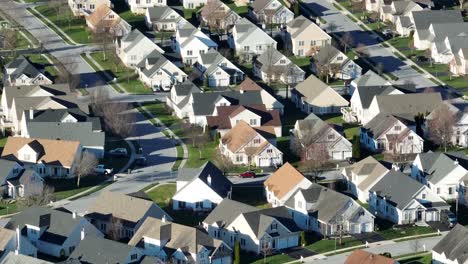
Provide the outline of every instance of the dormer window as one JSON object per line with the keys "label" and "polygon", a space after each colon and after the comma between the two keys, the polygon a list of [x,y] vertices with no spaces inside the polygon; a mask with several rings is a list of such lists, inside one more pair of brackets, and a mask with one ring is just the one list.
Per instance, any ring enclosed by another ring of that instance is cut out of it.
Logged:
{"label": "dormer window", "polygon": [[285,64],[286,62],[286,60],[282,59],[280,60],[280,64]]}
{"label": "dormer window", "polygon": [[271,226],[271,230],[277,230],[277,223],[272,223]]}
{"label": "dormer window", "polygon": [[30,154],[25,153],[24,155],[23,153],[23,159],[29,161],[31,159]]}
{"label": "dormer window", "polygon": [[401,130],[401,126],[395,126],[395,128],[393,128],[397,131],[400,131]]}

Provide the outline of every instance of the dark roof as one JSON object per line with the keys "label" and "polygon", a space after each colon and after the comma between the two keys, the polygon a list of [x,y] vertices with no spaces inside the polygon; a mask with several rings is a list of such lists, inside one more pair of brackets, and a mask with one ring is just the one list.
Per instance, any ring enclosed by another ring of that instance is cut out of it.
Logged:
{"label": "dark roof", "polygon": [[[407,125],[410,123],[412,123],[411,120],[407,120],[400,118],[396,117],[396,116],[384,113],[380,113],[372,119],[364,126],[363,126],[362,130],[369,134],[372,138],[376,139],[379,137],[394,125],[399,120],[403,122],[403,124]],[[403,131],[404,129],[400,130]]]}
{"label": "dark roof", "polygon": [[198,87],[190,81],[188,80],[185,81],[185,82],[178,84],[174,85],[173,89],[175,89],[176,95],[179,96],[186,96],[193,93],[200,93],[201,91],[199,87]]}
{"label": "dark roof", "polygon": [[126,244],[90,235],[91,236],[86,236],[84,240],[82,240],[69,257],[69,259],[79,260],[82,263],[127,263],[127,259],[134,248],[134,247]]}
{"label": "dark roof", "polygon": [[468,259],[468,229],[461,225],[457,224],[451,231],[434,246],[433,251],[434,251],[440,254],[444,254],[449,260],[460,263],[466,263]]}
{"label": "dark roof", "polygon": [[13,78],[11,79],[15,79],[17,78],[23,74],[31,78],[33,78],[37,77],[41,73],[25,56],[21,55],[20,55],[12,61],[5,66],[5,68],[9,69],[10,68],[16,69],[9,75]]}
{"label": "dark roof", "polygon": [[58,210],[42,207],[30,207],[18,214],[14,215],[6,225],[5,228],[13,230],[19,226],[20,230],[25,229],[26,224],[38,227],[45,227],[46,230],[41,234],[40,240],[59,245],[62,245],[65,241],[77,227],[82,218],[76,214],[74,219],[72,214]]}
{"label": "dark roof", "polygon": [[229,118],[231,114],[239,112],[243,110],[248,110],[261,117],[261,126],[281,126],[281,122],[280,115],[278,110],[266,110],[266,107],[263,105],[248,105],[243,106],[236,105],[232,106],[219,106],[216,108],[217,112],[217,116],[207,116],[207,120],[208,126],[212,129],[230,129],[232,128],[230,119]]}
{"label": "dark roof", "polygon": [[4,184],[6,180],[7,176],[9,176],[9,174],[18,163],[16,161],[12,161],[4,159],[0,159],[0,184]]}
{"label": "dark roof", "polygon": [[429,113],[439,106],[442,102],[441,93],[420,93],[418,94],[407,94],[385,95],[379,95],[374,98],[377,100],[380,112],[391,114],[412,114],[413,116],[419,113]]}
{"label": "dark roof", "polygon": [[[213,162],[207,161],[201,168],[197,169],[180,169],[177,177],[177,181],[185,181],[190,182],[196,179],[199,179],[209,186],[214,191],[223,198],[226,197],[231,190],[232,183],[225,177],[223,172],[212,163]],[[211,180],[210,184],[208,180],[209,176]],[[179,192],[183,190],[183,187]]]}
{"label": "dark roof", "polygon": [[37,110],[33,110],[33,119],[30,119],[29,109],[25,111],[26,121],[29,122],[60,122],[69,115],[75,118],[79,122],[92,122],[92,129],[96,131],[101,131],[101,123],[99,117],[92,117],[78,108],[68,108],[66,109],[55,109]]}
{"label": "dark roof", "polygon": [[380,95],[387,95],[396,90],[392,87],[393,86],[387,85],[385,86],[358,86],[357,89],[361,103],[363,109],[367,109],[370,105],[375,96]]}
{"label": "dark roof", "polygon": [[260,91],[247,91],[243,92],[235,91],[224,91],[222,92],[198,93],[192,93],[193,99],[193,103],[192,105],[194,114],[198,116],[199,115],[206,116],[212,114],[214,110],[216,102],[224,98],[232,104],[230,105],[258,105],[263,104],[261,95]]}
{"label": "dark roof", "polygon": [[463,18],[462,18],[460,10],[425,10],[421,11],[413,11],[412,13],[416,29],[419,30],[423,30],[428,29],[431,24],[450,23],[459,22],[463,22]]}
{"label": "dark roof", "polygon": [[417,181],[401,172],[392,170],[385,174],[383,178],[374,185],[370,190],[370,192],[375,192],[378,196],[386,198],[387,202],[391,203],[398,208],[402,209],[408,205],[412,201],[414,196],[417,192],[423,188],[423,185]]}
{"label": "dark roof", "polygon": [[209,224],[217,223],[221,226],[226,226],[236,219],[238,215],[244,213],[253,211],[258,210],[258,208],[239,202],[225,198],[220,204],[218,204],[215,208],[202,222]]}

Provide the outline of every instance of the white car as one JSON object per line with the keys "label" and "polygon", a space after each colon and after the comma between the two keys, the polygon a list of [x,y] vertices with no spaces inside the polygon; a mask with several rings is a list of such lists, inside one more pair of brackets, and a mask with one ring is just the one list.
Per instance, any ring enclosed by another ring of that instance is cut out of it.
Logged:
{"label": "white car", "polygon": [[113,171],[113,169],[111,168],[105,168],[105,165],[101,164],[100,164],[93,170],[97,173],[107,175],[107,174],[111,174]]}

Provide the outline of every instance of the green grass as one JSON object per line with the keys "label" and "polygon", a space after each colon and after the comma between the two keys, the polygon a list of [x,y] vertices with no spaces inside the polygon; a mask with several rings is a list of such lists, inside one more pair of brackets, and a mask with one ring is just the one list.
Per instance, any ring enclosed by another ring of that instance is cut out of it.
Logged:
{"label": "green grass", "polygon": [[182,121],[181,120],[175,116],[171,115],[166,107],[166,104],[162,102],[152,102],[148,103],[144,103],[142,104],[145,109],[156,117],[166,126],[170,128],[174,125],[178,124]]}
{"label": "green grass", "polygon": [[[279,254],[277,255],[269,256],[265,258],[257,256],[249,261],[243,262],[242,263],[261,264],[267,263],[268,264],[278,264],[290,262],[296,260],[286,254]],[[241,255],[241,261],[243,261],[244,260]]]}
{"label": "green grass", "polygon": [[236,6],[234,2],[225,2],[232,11],[236,12],[239,16],[244,17],[248,15],[248,5],[242,6]]}
{"label": "green grass", "polygon": [[100,174],[95,176],[90,176],[81,178],[80,188],[76,186],[77,181],[75,178],[69,179],[46,179],[47,184],[54,187],[54,195],[56,200],[66,199],[67,198],[74,195],[87,190],[103,182],[106,178]]}
{"label": "green grass", "polygon": [[233,186],[232,191],[232,199],[237,201],[251,205],[260,208],[266,208],[270,207],[266,200],[266,198],[264,194],[265,191],[262,184],[261,186],[257,186],[253,187],[249,186]]}
{"label": "green grass", "polygon": [[105,58],[104,54],[102,52],[90,53],[90,56],[105,70],[114,78],[116,78],[117,81],[127,92],[137,94],[151,94],[152,90],[144,85],[138,78],[134,71],[134,69],[128,68],[121,63],[117,63],[109,58]]}
{"label": "green grass", "polygon": [[212,141],[207,143],[203,146],[201,150],[202,154],[200,159],[200,154],[198,149],[195,147],[189,142],[186,143],[188,152],[188,159],[187,159],[185,167],[192,168],[197,168],[201,167],[204,163],[208,161],[213,160],[215,154],[218,146],[215,142]]}
{"label": "green grass", "polygon": [[80,17],[74,17],[70,9],[62,10],[60,14],[57,14],[56,10],[45,5],[37,6],[37,7],[34,9],[46,17],[55,25],[59,28],[72,39],[76,42],[79,43],[87,44],[91,42],[91,35],[86,25],[85,19]]}
{"label": "green grass", "polygon": [[69,200],[73,200],[72,201],[79,199],[83,197],[85,197],[91,194],[99,191],[105,188],[111,184],[113,183],[111,182],[107,182],[100,185],[94,189],[90,190],[91,188],[87,189],[89,190],[82,194],[74,197]]}
{"label": "green grass", "polygon": [[[99,68],[91,59],[86,56],[86,54],[81,54],[80,56],[95,70],[97,74],[99,74],[102,78],[108,82],[111,81],[107,75],[102,71]],[[122,93],[124,92],[120,87],[115,84],[111,82],[107,84],[111,85],[118,93]]]}
{"label": "green grass", "polygon": [[2,149],[5,145],[8,137],[1,137],[0,140],[0,149]]}
{"label": "green grass", "polygon": [[376,231],[376,232],[387,240],[391,240],[409,236],[421,235],[429,233],[435,232],[432,228],[428,227],[414,226],[410,227],[409,227],[399,230],[395,230],[391,228],[390,228],[383,230]]}
{"label": "green grass", "polygon": [[430,252],[429,254],[428,254],[421,256],[414,256],[406,257],[402,259],[398,259],[399,263],[402,264],[431,264],[432,262],[432,256]]}
{"label": "green grass", "polygon": [[36,54],[32,54],[27,56],[29,60],[33,63],[38,65],[39,67],[44,69],[47,77],[51,78],[53,81],[58,75],[58,74],[57,70],[54,65],[49,62],[46,58],[45,55]]}
{"label": "green grass", "polygon": [[[314,252],[319,253],[323,253],[333,251],[335,250],[335,240],[333,239],[323,239],[306,246],[306,248]],[[342,239],[342,244],[339,244],[339,239],[336,240],[336,250],[355,246],[363,245],[362,241],[356,239],[351,237],[347,237]]]}
{"label": "green grass", "polygon": [[5,215],[15,213],[21,210],[17,205],[16,202],[10,203],[0,202],[0,215]]}
{"label": "green grass", "polygon": [[119,13],[119,16],[132,26],[132,28],[136,28],[143,32],[147,30],[147,28],[145,22],[145,15],[141,15],[133,14],[130,10],[126,10],[126,11]]}
{"label": "green grass", "polygon": [[176,147],[177,154],[177,158],[175,162],[172,167],[172,170],[178,170],[180,166],[183,159],[183,154],[184,152],[182,146],[179,144],[177,144]]}
{"label": "green grass", "polygon": [[159,207],[164,208],[170,207],[170,202],[173,196],[176,192],[176,184],[165,184],[159,186],[148,192],[147,193],[147,194]]}

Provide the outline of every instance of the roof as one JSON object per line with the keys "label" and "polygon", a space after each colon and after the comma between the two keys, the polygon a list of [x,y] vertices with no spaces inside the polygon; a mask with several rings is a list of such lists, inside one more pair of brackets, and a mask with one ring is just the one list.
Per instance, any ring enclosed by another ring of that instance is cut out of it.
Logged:
{"label": "roof", "polygon": [[17,155],[18,155],[18,151],[26,145],[33,147],[38,154],[37,161],[35,162],[43,162],[50,165],[60,166],[70,168],[75,161],[76,154],[80,149],[80,143],[76,141],[56,140],[33,138],[9,137],[3,150],[1,158],[21,162]]}
{"label": "roof", "polygon": [[393,264],[397,263],[396,261],[390,258],[377,254],[372,253],[362,250],[359,249],[354,251],[353,252],[346,260],[344,264]]}
{"label": "roof", "polygon": [[[369,134],[375,139],[379,138],[381,136],[390,129],[393,125],[399,121],[405,121],[407,120],[401,120],[394,116],[390,114],[380,113],[369,121],[365,126],[363,126],[364,130]],[[406,122],[402,123],[406,125]],[[402,131],[405,129],[401,130]]]}
{"label": "roof", "polygon": [[421,153],[418,155],[420,160],[423,172],[427,175],[427,180],[433,184],[436,184],[443,179],[452,171],[456,169],[459,165],[465,168],[468,168],[468,160],[464,154],[460,155],[457,153],[449,153],[431,152],[426,153]]}
{"label": "roof", "polygon": [[219,100],[224,99],[230,102],[231,105],[258,105],[263,104],[261,93],[261,91],[240,92],[238,91],[224,91],[220,92],[200,93],[192,93],[193,101],[192,105],[194,114],[195,116],[202,115],[207,116],[212,115],[215,107],[215,103]]}
{"label": "roof", "polygon": [[7,104],[8,108],[11,108],[12,104],[14,98],[20,97],[24,97],[37,96],[36,94],[41,94],[39,96],[43,96],[45,92],[48,96],[62,96],[70,93],[70,87],[66,84],[51,84],[49,85],[39,85],[17,86],[6,86],[3,88],[3,92],[7,100]]}
{"label": "roof", "polygon": [[332,88],[313,75],[310,75],[307,79],[300,83],[295,87],[295,91],[299,92],[304,98],[305,96],[305,101],[310,104],[321,107],[336,106],[347,106],[348,102]]}
{"label": "roof", "polygon": [[[171,7],[167,6],[158,6],[156,7],[151,7],[147,8],[147,13],[151,22],[171,22],[169,21],[177,22],[183,18],[174,10]],[[175,18],[170,18],[173,14]]]}
{"label": "roof", "polygon": [[193,93],[201,93],[201,91],[199,87],[198,87],[190,81],[188,80],[185,81],[185,82],[177,84],[174,85],[173,89],[174,89],[177,96],[185,96],[189,95]]}
{"label": "roof", "polygon": [[81,261],[83,263],[127,263],[127,259],[135,247],[126,244],[111,240],[102,238],[95,236],[91,235],[84,238],[73,251],[69,257],[69,259],[73,259]]}
{"label": "roof", "polygon": [[241,91],[260,91],[264,89],[261,87],[254,81],[250,78],[249,77],[245,77],[244,81],[239,84],[235,89]]}
{"label": "roof", "polygon": [[358,86],[356,90],[358,91],[359,96],[363,109],[367,109],[370,105],[375,96],[380,95],[388,95],[392,93],[397,90],[392,86],[388,85],[384,85],[386,86]]}
{"label": "roof", "polygon": [[[223,198],[226,197],[231,190],[232,183],[225,177],[223,172],[212,163],[209,161],[199,168],[194,169],[190,168],[183,168],[178,171],[177,181],[191,182],[196,179],[199,179],[209,186],[214,191]],[[209,176],[211,183],[207,180]],[[182,188],[179,192],[183,190]]]}
{"label": "roof", "polygon": [[216,107],[217,116],[207,116],[207,122],[208,126],[212,129],[232,129],[230,117],[231,118],[237,114],[242,112],[246,110],[252,112],[257,115],[261,116],[261,126],[272,126],[277,127],[281,126],[281,122],[280,115],[278,110],[266,110],[266,107],[264,105],[260,105],[244,106],[235,105],[233,106],[220,106]]}
{"label": "roof", "polygon": [[92,117],[78,108],[67,108],[65,109],[53,109],[37,110],[33,110],[33,119],[30,119],[30,115],[29,110],[25,111],[26,122],[62,122],[65,117],[71,116],[79,122],[92,122],[92,129],[95,131],[101,131],[101,120],[97,117]]}
{"label": "roof", "polygon": [[122,36],[121,42],[126,42],[130,44],[128,46],[124,48],[124,52],[127,53],[134,49],[135,48],[137,48],[141,41],[145,41],[148,43],[152,43],[154,49],[161,53],[164,53],[164,50],[163,50],[157,45],[137,29],[133,29],[133,30],[123,37]]}
{"label": "roof", "polygon": [[175,251],[180,249],[185,253],[197,254],[203,247],[210,250],[210,255],[223,243],[222,241],[211,237],[205,231],[195,227],[192,227],[164,221],[152,217],[148,217],[139,228],[128,244],[132,246],[141,246],[144,241],[144,238],[148,238],[158,240],[168,240],[163,249],[166,251]]}
{"label": "roof", "polygon": [[[105,26],[107,26],[111,27],[118,24],[122,21],[117,13],[113,12],[111,8],[110,8],[105,4],[100,4],[91,14],[91,15],[85,17],[87,21],[88,22],[94,26],[98,26],[101,23],[105,23]],[[114,19],[108,19],[104,20],[104,17],[110,13],[112,12],[114,16]]]}
{"label": "roof", "polygon": [[[263,10],[270,2],[275,1],[279,3],[277,0],[257,0],[253,2],[252,2],[251,6],[255,12],[258,12]],[[281,6],[281,2],[279,6],[280,8]]]}
{"label": "roof", "polygon": [[244,17],[237,21],[237,22],[234,27],[234,28],[237,33],[237,40],[235,40],[239,43],[243,43],[245,41],[252,43],[252,39],[249,39],[254,32],[261,35],[267,39],[268,39],[271,44],[276,45],[277,42],[266,33],[254,24]]}
{"label": "roof", "polygon": [[274,193],[277,198],[282,199],[285,195],[291,191],[302,181],[306,178],[297,169],[293,167],[290,163],[287,162],[282,166],[275,172],[265,180],[264,185],[269,191]]}
{"label": "roof", "polygon": [[358,188],[365,191],[369,188],[383,175],[389,170],[384,166],[372,156],[370,156],[352,165],[345,169],[348,174],[346,175],[350,181],[352,178],[351,172],[359,176],[366,176],[366,178],[359,183]]}
{"label": "roof", "polygon": [[288,31],[291,31],[292,37],[293,38],[295,38],[302,34],[309,36],[312,39],[327,39],[332,38],[317,25],[314,23],[309,19],[301,15],[300,15],[288,23],[287,28],[288,26]]}
{"label": "roof", "polygon": [[19,77],[23,74],[29,77],[30,78],[34,78],[41,74],[41,73],[25,56],[21,55],[6,65],[5,66],[6,69],[15,69],[10,75],[10,79],[15,79]]}
{"label": "roof", "polygon": [[333,126],[324,121],[317,116],[311,112],[304,120],[296,120],[299,131],[299,138],[307,137],[306,144],[314,142],[320,138],[320,137],[325,136],[327,131],[334,129]]}
{"label": "roof", "polygon": [[14,167],[18,165],[19,164],[15,161],[8,160],[4,159],[0,159],[0,184],[4,184],[6,180],[7,176],[9,176],[9,174],[14,168]]}
{"label": "roof", "polygon": [[225,198],[219,203],[203,221],[203,223],[212,224],[216,223],[219,226],[226,226],[233,222],[238,216],[240,214],[258,210],[258,208],[239,202],[229,199]]}
{"label": "roof", "polygon": [[382,177],[370,190],[370,192],[374,192],[381,197],[385,197],[387,201],[391,203],[398,208],[401,209],[405,208],[414,198],[417,192],[418,192],[425,186],[420,183],[412,178],[398,171],[390,171]]}
{"label": "roof", "polygon": [[10,250],[7,247],[12,238],[15,238],[16,234],[17,233],[13,230],[8,229],[4,228],[0,228],[0,256],[4,254],[5,252],[5,250]]}
{"label": "roof", "polygon": [[463,18],[459,10],[423,10],[421,11],[413,11],[412,13],[416,29],[419,30],[423,30],[428,29],[431,24],[451,23],[458,22],[463,22]]}
{"label": "roof", "polygon": [[243,120],[240,120],[229,132],[224,135],[221,139],[222,144],[227,146],[227,147],[231,152],[235,153],[251,141],[260,134],[264,136],[270,137],[274,137],[274,133],[270,134],[260,128],[253,128]]}
{"label": "roof", "polygon": [[384,95],[380,95],[376,96],[374,100],[376,100],[381,113],[396,114],[413,114],[413,116],[419,113],[424,113],[431,112],[442,103],[442,99],[440,93],[419,93],[417,94],[406,94]]}
{"label": "roof", "polygon": [[326,45],[322,47],[321,47],[319,51],[314,56],[314,60],[317,64],[322,65],[328,64],[330,62],[334,59],[336,55],[342,54],[345,59],[343,62],[344,63],[348,60],[346,56],[340,51],[338,49],[331,45]]}
{"label": "roof", "polygon": [[457,224],[452,230],[435,245],[432,250],[440,254],[444,254],[448,259],[454,262],[461,263],[466,263],[468,260],[468,229],[459,224]]}
{"label": "roof", "polygon": [[167,215],[161,208],[151,201],[134,197],[124,194],[116,192],[104,191],[96,198],[94,202],[87,211],[89,215],[95,215],[97,214],[107,216],[112,216],[119,219],[133,223],[137,223],[144,218],[146,214],[152,207],[157,208],[158,218],[162,218],[163,216]]}
{"label": "roof", "polygon": [[353,79],[353,83],[355,83],[357,87],[364,86],[374,86],[372,87],[379,86],[386,86],[391,85],[391,83],[373,71],[372,70],[368,70],[367,72],[354,80]]}
{"label": "roof", "polygon": [[9,252],[0,262],[0,264],[52,264],[52,262],[50,262],[36,258],[25,255],[19,254],[17,255],[13,252]]}
{"label": "roof", "polygon": [[19,227],[21,231],[27,225],[35,226],[40,228],[44,227],[46,229],[42,234],[39,239],[40,240],[59,245],[62,245],[65,241],[76,229],[80,222],[83,218],[77,215],[73,217],[72,213],[66,212],[45,207],[31,207],[13,216],[6,225],[5,228],[13,230]]}

